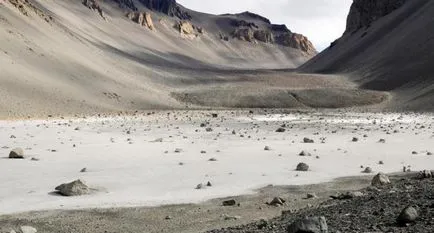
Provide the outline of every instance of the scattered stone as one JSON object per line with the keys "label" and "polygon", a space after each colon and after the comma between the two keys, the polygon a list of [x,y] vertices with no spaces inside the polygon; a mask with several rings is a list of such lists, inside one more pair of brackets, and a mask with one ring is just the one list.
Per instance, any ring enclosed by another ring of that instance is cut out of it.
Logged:
{"label": "scattered stone", "polygon": [[381,159],[378,164],[380,165],[384,165],[384,163]]}
{"label": "scattered stone", "polygon": [[207,161],[214,162],[219,161],[215,158],[211,158]]}
{"label": "scattered stone", "polygon": [[214,130],[211,128],[206,128],[206,132],[212,132]]}
{"label": "scattered stone", "polygon": [[276,197],[274,198],[273,199],[270,203],[267,204],[274,206],[280,206],[285,205],[283,204],[287,201],[279,197]]}
{"label": "scattered stone", "polygon": [[212,116],[213,118],[217,118],[218,116],[218,114],[217,113],[213,113]]}
{"label": "scattered stone", "polygon": [[235,206],[236,205],[236,201],[233,199],[229,200],[227,200],[222,202],[223,206]]}
{"label": "scattered stone", "polygon": [[24,159],[25,155],[24,157],[24,152],[22,148],[16,148],[11,151],[10,150],[9,157],[9,158],[14,159]]}
{"label": "scattered stone", "polygon": [[275,131],[281,133],[282,133],[286,131],[286,129],[284,128],[279,128]]}
{"label": "scattered stone", "polygon": [[356,137],[353,137],[352,142],[358,142],[360,140]]}
{"label": "scattered stone", "polygon": [[77,180],[70,183],[61,184],[55,188],[61,195],[66,196],[78,196],[85,195],[90,193],[90,190],[88,186],[80,180]]}
{"label": "scattered stone", "polygon": [[314,193],[309,193],[306,195],[306,199],[315,199],[319,197]]}
{"label": "scattered stone", "polygon": [[346,200],[364,196],[365,195],[361,192],[357,191],[358,192],[348,192],[343,194],[339,194],[330,196],[332,199],[341,200]]}
{"label": "scattered stone", "polygon": [[266,151],[270,151],[272,149],[268,146],[265,146],[264,149]]}
{"label": "scattered stone", "polygon": [[289,225],[287,229],[287,233],[328,233],[328,228],[327,223],[325,217],[305,217],[307,218],[296,221],[290,225]]}
{"label": "scattered stone", "polygon": [[199,153],[203,154],[206,154],[206,151],[203,150]]}
{"label": "scattered stone", "polygon": [[163,142],[163,138],[160,138],[156,139],[150,142],[156,143],[159,143]]}
{"label": "scattered stone", "polygon": [[27,226],[21,226],[20,229],[21,233],[37,233],[37,229],[33,228],[35,227]]}
{"label": "scattered stone", "polygon": [[413,155],[417,155],[419,153],[415,151],[412,152]]}
{"label": "scattered stone", "polygon": [[263,219],[261,219],[257,224],[257,228],[261,230],[262,229],[263,229],[268,226],[268,221],[267,221]]}
{"label": "scattered stone", "polygon": [[179,148],[176,148],[174,152],[177,153],[181,153],[183,150]]}
{"label": "scattered stone", "polygon": [[379,172],[381,173],[379,173],[375,176],[374,177],[371,182],[372,186],[380,187],[391,183],[387,175],[383,173]]}
{"label": "scattered stone", "polygon": [[368,174],[373,172],[372,168],[368,167],[366,167],[363,172],[363,173],[367,173]]}
{"label": "scattered stone", "polygon": [[233,216],[224,214],[224,216],[223,214],[224,220],[228,221],[231,220],[238,220],[242,218],[239,216]]}
{"label": "scattered stone", "polygon": [[171,220],[173,218],[171,216],[167,216],[166,215],[165,220]]}
{"label": "scattered stone", "polygon": [[307,171],[309,170],[309,166],[305,163],[299,163],[296,168],[296,171]]}
{"label": "scattered stone", "polygon": [[415,222],[419,216],[418,212],[416,209],[416,208],[409,206],[402,210],[402,211],[398,217],[397,220],[398,224],[403,225],[409,224]]}
{"label": "scattered stone", "polygon": [[299,156],[312,156],[311,153],[304,151],[303,151],[299,153]]}
{"label": "scattered stone", "polygon": [[40,159],[33,157],[32,156],[31,161],[40,161]]}
{"label": "scattered stone", "polygon": [[386,143],[386,140],[385,139],[381,139],[380,138],[379,143]]}
{"label": "scattered stone", "polygon": [[79,171],[82,173],[83,173],[87,172],[87,168],[83,168]]}
{"label": "scattered stone", "polygon": [[431,152],[427,152],[427,156],[428,155],[430,156],[434,154]]}
{"label": "scattered stone", "polygon": [[198,189],[203,189],[203,184],[201,183],[197,185],[195,189],[200,190]]}
{"label": "scattered stone", "polygon": [[315,140],[311,139],[305,137],[303,140],[304,143],[314,143],[314,141]]}

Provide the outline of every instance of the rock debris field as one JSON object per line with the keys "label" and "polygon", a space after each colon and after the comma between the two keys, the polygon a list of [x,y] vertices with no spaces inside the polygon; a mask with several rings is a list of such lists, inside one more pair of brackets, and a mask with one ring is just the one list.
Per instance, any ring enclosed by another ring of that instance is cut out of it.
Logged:
{"label": "rock debris field", "polygon": [[254,193],[256,189],[270,185],[299,185],[326,182],[336,178],[350,176],[373,176],[380,172],[388,173],[430,170],[434,169],[434,114],[410,114],[358,113],[330,111],[316,112],[287,112],[283,110],[237,111],[170,111],[138,113],[133,115],[86,117],[70,119],[0,121],[0,152],[3,156],[0,160],[0,214],[10,214],[29,211],[61,209],[75,209],[142,206],[156,206],[168,204],[197,203],[215,198]]}

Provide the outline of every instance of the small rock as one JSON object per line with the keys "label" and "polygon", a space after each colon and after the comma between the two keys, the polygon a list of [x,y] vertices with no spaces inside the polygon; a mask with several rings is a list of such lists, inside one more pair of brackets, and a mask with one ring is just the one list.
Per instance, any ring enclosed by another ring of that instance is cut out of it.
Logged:
{"label": "small rock", "polygon": [[419,216],[418,211],[413,207],[409,206],[402,210],[402,211],[398,217],[397,220],[398,224],[403,225],[404,225],[415,222]]}
{"label": "small rock", "polygon": [[327,223],[325,217],[309,217],[296,221],[290,225],[289,225],[287,229],[287,233],[328,233],[328,228]]}
{"label": "small rock", "polygon": [[167,216],[166,215],[165,220],[171,220],[173,218],[171,216]]}
{"label": "small rock", "polygon": [[281,133],[285,132],[287,130],[284,128],[278,128],[276,131],[276,132]]}
{"label": "small rock", "polygon": [[363,172],[363,173],[367,173],[368,174],[373,172],[372,168],[368,167],[366,167]]}
{"label": "small rock", "polygon": [[385,139],[381,139],[380,138],[379,143],[386,143],[386,140]]}
{"label": "small rock", "polygon": [[236,205],[236,201],[233,199],[229,200],[227,200],[222,202],[223,206],[235,206]]}
{"label": "small rock", "polygon": [[40,161],[40,159],[33,157],[32,156],[31,161]]}
{"label": "small rock", "polygon": [[87,172],[87,168],[83,168],[79,171],[82,173],[83,173]]}
{"label": "small rock", "polygon": [[299,153],[299,156],[312,156],[311,153],[304,151],[303,151]]}
{"label": "small rock", "polygon": [[206,132],[212,132],[214,130],[211,128],[206,128]]}
{"label": "small rock", "polygon": [[90,189],[89,188],[85,183],[80,180],[77,180],[70,183],[61,184],[55,188],[61,195],[66,196],[76,196],[85,195],[90,193]]}
{"label": "small rock", "polygon": [[226,219],[226,221],[233,220],[238,220],[242,218],[240,216],[236,216],[226,215],[227,214],[223,215],[225,221]]}
{"label": "small rock", "polygon": [[215,158],[210,158],[208,161],[214,162],[219,161]]}
{"label": "small rock", "polygon": [[174,152],[177,153],[181,153],[183,150],[179,148],[176,148]]}
{"label": "small rock", "polygon": [[212,183],[209,181],[208,181],[206,186],[208,187],[212,187]]}
{"label": "small rock", "polygon": [[307,171],[309,170],[309,166],[305,163],[299,163],[296,168],[296,171]]}
{"label": "small rock", "polygon": [[267,204],[274,206],[280,206],[282,205],[287,201],[279,197],[276,197],[274,198],[273,199],[270,203]]}
{"label": "small rock", "polygon": [[360,140],[356,137],[353,137],[352,142],[358,142]]}
{"label": "small rock", "polygon": [[198,189],[203,189],[203,184],[201,183],[197,185],[195,189],[200,190]]}
{"label": "small rock", "polygon": [[314,193],[309,193],[306,195],[306,199],[315,199],[319,197]]}
{"label": "small rock", "polygon": [[22,148],[16,148],[11,151],[10,150],[9,157],[9,158],[14,159],[24,159],[25,155],[24,157],[24,152]]}
{"label": "small rock", "polygon": [[266,151],[270,151],[272,149],[268,146],[265,146],[264,149]]}
{"label": "small rock", "polygon": [[311,139],[305,137],[303,140],[304,143],[314,143],[314,141],[315,140]]}
{"label": "small rock", "polygon": [[413,155],[417,155],[419,153],[415,151],[412,152]]}
{"label": "small rock", "polygon": [[428,155],[430,156],[434,154],[431,152],[427,152],[427,156]]}
{"label": "small rock", "polygon": [[384,165],[384,163],[381,159],[378,164],[380,165]]}
{"label": "small rock", "polygon": [[372,180],[371,185],[372,183],[372,186],[380,187],[391,183],[387,175],[383,173],[378,173]]}

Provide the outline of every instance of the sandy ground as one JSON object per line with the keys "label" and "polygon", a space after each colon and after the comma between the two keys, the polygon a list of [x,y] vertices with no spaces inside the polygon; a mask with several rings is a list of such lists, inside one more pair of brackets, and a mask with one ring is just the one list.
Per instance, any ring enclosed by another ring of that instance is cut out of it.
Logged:
{"label": "sandy ground", "polygon": [[[198,203],[215,198],[255,193],[257,189],[270,185],[299,185],[326,182],[336,178],[348,176],[372,176],[362,172],[367,165],[375,172],[400,172],[404,166],[414,170],[433,169],[433,157],[427,153],[434,151],[433,114],[355,113],[342,111],[294,112],[283,110],[254,110],[253,115],[247,111],[232,111],[166,111],[155,113],[139,113],[134,116],[121,116],[106,118],[91,117],[79,119],[65,119],[14,121],[1,121],[0,126],[1,151],[4,156],[0,164],[0,214],[7,214],[39,210],[61,210],[54,213],[63,213],[63,210],[97,208],[152,206],[187,203]],[[53,194],[54,186],[81,178],[91,187],[97,189],[95,193],[81,197],[67,198]],[[7,160],[8,152],[15,147],[23,147],[27,156],[26,160]],[[310,167],[309,172],[296,172],[295,168],[299,162],[306,162]],[[212,187],[196,190],[197,184],[212,182]],[[316,143],[303,143],[304,136],[313,139]],[[312,156],[298,156],[303,150],[312,154]],[[283,125],[287,132],[274,132]],[[87,168],[87,172],[80,173],[81,168]],[[385,143],[379,143],[379,139],[385,139]],[[271,150],[263,150],[267,145]],[[219,114],[215,119],[212,113]],[[359,141],[353,142],[355,136]]]}

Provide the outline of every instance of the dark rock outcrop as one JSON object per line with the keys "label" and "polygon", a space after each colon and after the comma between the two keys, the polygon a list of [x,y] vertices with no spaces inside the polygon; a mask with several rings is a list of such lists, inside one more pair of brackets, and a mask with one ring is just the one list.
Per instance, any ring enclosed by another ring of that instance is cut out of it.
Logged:
{"label": "dark rock outcrop", "polygon": [[373,22],[382,17],[389,14],[395,10],[399,8],[407,2],[407,0],[355,0],[352,5],[347,20],[347,25],[345,33],[350,33],[356,31],[361,28],[365,27],[369,27]]}
{"label": "dark rock outcrop", "polygon": [[143,5],[152,10],[164,13],[172,17],[177,17],[183,20],[189,20],[192,18],[190,14],[182,9],[181,8],[177,3],[176,0],[139,0]]}

